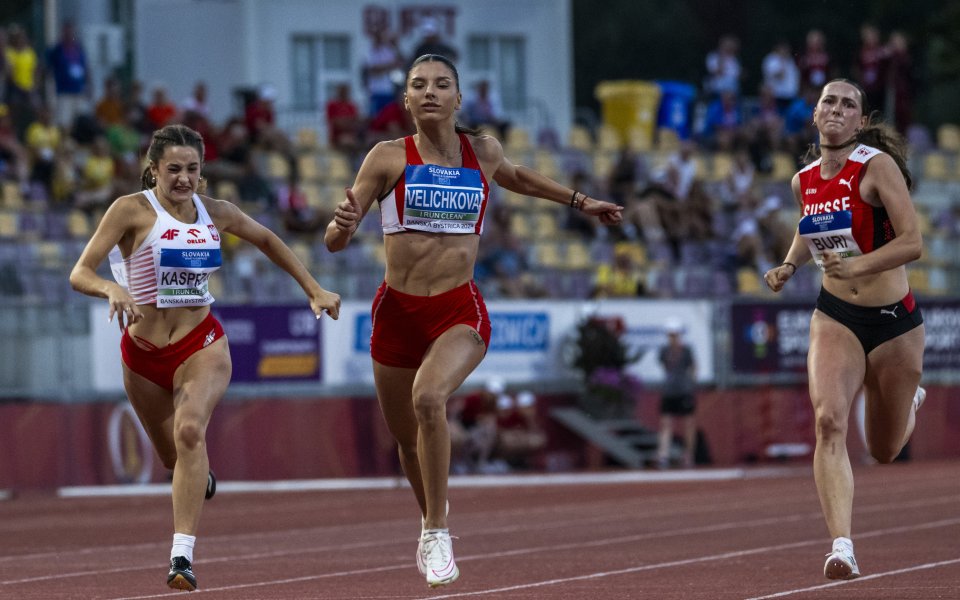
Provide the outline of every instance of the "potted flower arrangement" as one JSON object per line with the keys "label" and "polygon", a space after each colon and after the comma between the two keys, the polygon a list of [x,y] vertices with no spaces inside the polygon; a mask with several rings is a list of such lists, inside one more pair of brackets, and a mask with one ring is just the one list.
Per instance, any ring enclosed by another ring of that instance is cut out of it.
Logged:
{"label": "potted flower arrangement", "polygon": [[641,358],[640,352],[630,353],[621,338],[626,326],[620,317],[608,318],[590,315],[577,326],[576,351],[572,365],[582,371],[585,392],[580,399],[580,408],[593,418],[602,419],[632,418],[634,414],[635,395],[641,382],[625,371],[626,367]]}

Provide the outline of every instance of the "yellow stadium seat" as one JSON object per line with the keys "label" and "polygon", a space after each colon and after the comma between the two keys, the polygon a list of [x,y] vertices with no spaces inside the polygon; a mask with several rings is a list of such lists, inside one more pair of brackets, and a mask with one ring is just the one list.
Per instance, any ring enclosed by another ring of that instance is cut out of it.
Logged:
{"label": "yellow stadium seat", "polygon": [[534,170],[546,177],[556,180],[560,179],[560,174],[555,157],[550,151],[544,150],[537,150],[534,154]]}
{"label": "yellow stadium seat", "polygon": [[609,125],[603,125],[598,129],[597,136],[597,149],[601,151],[614,152],[619,151],[623,145],[620,135],[615,128]]}
{"label": "yellow stadium seat", "polygon": [[928,179],[941,181],[949,178],[950,172],[946,155],[940,152],[930,152],[923,157],[923,176]]}
{"label": "yellow stadium seat", "polygon": [[659,128],[657,134],[657,148],[661,151],[675,151],[679,149],[680,145],[680,140],[676,131],[670,128]]}
{"label": "yellow stadium seat", "polygon": [[286,157],[276,152],[270,152],[267,156],[267,175],[272,178],[279,180],[285,180],[289,177],[290,169],[290,164]]}
{"label": "yellow stadium seat", "polygon": [[16,238],[19,229],[15,213],[3,212],[0,215],[0,238]]}
{"label": "yellow stadium seat", "polygon": [[653,143],[650,135],[644,130],[638,127],[631,127],[627,133],[627,147],[632,151],[636,153],[645,153],[653,150]]}
{"label": "yellow stadium seat", "polygon": [[572,269],[587,269],[593,267],[593,262],[588,245],[581,241],[575,241],[568,244],[566,258],[566,267]]}
{"label": "yellow stadium seat", "polygon": [[67,228],[71,237],[79,239],[88,238],[91,234],[91,230],[90,221],[87,215],[82,211],[75,209],[68,214],[67,221]]}
{"label": "yellow stadium seat", "polygon": [[960,152],[960,126],[953,124],[944,124],[937,128],[937,146],[940,150],[950,152]]}
{"label": "yellow stadium seat", "polygon": [[2,195],[2,207],[9,209],[18,210],[23,207],[24,202],[19,185],[15,182],[9,181],[4,181],[0,190],[0,195]]}
{"label": "yellow stadium seat", "polygon": [[522,213],[515,213],[511,215],[510,222],[510,231],[516,236],[522,239],[529,239],[531,236],[531,229],[526,214]]}
{"label": "yellow stadium seat", "polygon": [[545,241],[536,243],[534,256],[536,263],[543,267],[552,268],[559,268],[563,266],[563,258],[560,251],[559,246],[556,242],[549,242]]}
{"label": "yellow stadium seat", "polygon": [[316,153],[308,153],[300,155],[297,159],[298,174],[301,181],[315,181],[320,179],[320,170]]}
{"label": "yellow stadium seat", "polygon": [[580,150],[584,152],[592,152],[594,146],[591,134],[586,127],[578,125],[574,125],[570,130],[567,137],[567,146],[572,149]]}
{"label": "yellow stadium seat", "polygon": [[733,171],[734,160],[732,154],[725,152],[718,152],[713,155],[712,159],[711,168],[707,179],[714,181],[721,181],[727,179]]}
{"label": "yellow stadium seat", "polygon": [[505,148],[511,155],[520,152],[525,152],[530,151],[533,147],[531,142],[529,133],[525,128],[519,127],[511,127],[507,134],[505,142]]}
{"label": "yellow stadium seat", "polygon": [[615,165],[615,154],[609,151],[598,150],[593,155],[593,174],[596,178],[605,179],[610,175]]}
{"label": "yellow stadium seat", "polygon": [[756,295],[760,294],[762,290],[759,276],[753,268],[747,267],[742,267],[737,272],[737,290],[739,294],[752,295]]}
{"label": "yellow stadium seat", "polygon": [[303,127],[298,129],[296,135],[296,145],[299,150],[311,150],[317,148],[319,145],[319,137],[315,129],[308,127]]}
{"label": "yellow stadium seat", "polygon": [[347,183],[353,179],[353,170],[350,165],[349,161],[344,155],[337,152],[329,152],[326,158],[325,173],[325,178],[332,181]]}
{"label": "yellow stadium seat", "polygon": [[544,239],[555,240],[558,235],[558,231],[557,218],[553,212],[537,212],[534,217],[534,226],[533,233],[537,239]]}
{"label": "yellow stadium seat", "polygon": [[796,162],[792,156],[786,152],[776,152],[773,156],[773,169],[770,176],[772,180],[781,181],[790,181],[798,169]]}

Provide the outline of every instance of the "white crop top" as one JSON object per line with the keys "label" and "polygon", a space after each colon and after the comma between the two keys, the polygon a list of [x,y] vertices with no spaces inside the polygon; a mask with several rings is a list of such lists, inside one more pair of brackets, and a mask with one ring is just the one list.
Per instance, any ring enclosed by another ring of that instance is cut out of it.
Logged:
{"label": "white crop top", "polygon": [[119,247],[114,247],[109,255],[112,272],[117,283],[126,289],[137,305],[156,303],[157,308],[164,308],[209,305],[215,301],[208,289],[208,277],[221,266],[220,236],[200,198],[194,194],[193,201],[198,214],[196,223],[187,224],[175,219],[160,204],[151,190],[144,190],[144,194],[157,214],[156,222],[140,247],[128,257],[122,257]]}

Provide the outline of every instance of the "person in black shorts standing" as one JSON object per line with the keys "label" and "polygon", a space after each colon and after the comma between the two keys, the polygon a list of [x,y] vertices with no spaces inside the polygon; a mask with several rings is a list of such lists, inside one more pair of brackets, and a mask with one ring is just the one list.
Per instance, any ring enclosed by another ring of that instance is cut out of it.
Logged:
{"label": "person in black shorts standing", "polygon": [[661,415],[657,457],[657,468],[667,468],[670,464],[669,450],[673,435],[674,416],[683,422],[683,467],[693,468],[696,439],[695,404],[695,362],[691,348],[682,342],[683,325],[679,320],[669,319],[665,327],[669,342],[660,350],[659,359],[665,372],[661,401]]}

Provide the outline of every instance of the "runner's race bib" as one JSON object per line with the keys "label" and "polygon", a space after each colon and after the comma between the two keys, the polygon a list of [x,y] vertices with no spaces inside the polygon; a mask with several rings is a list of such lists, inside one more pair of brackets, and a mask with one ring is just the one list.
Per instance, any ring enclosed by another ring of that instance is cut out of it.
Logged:
{"label": "runner's race bib", "polygon": [[208,285],[209,275],[221,266],[222,262],[220,248],[204,249],[182,249],[162,248],[160,258],[157,297],[157,308],[210,305],[213,301]]}
{"label": "runner's race bib", "polygon": [[852,228],[852,213],[848,211],[832,212],[805,216],[799,222],[799,233],[806,243],[814,260],[819,268],[823,271],[823,252],[828,251],[836,253],[842,258],[858,256],[863,254],[853,235]]}
{"label": "runner's race bib", "polygon": [[444,167],[429,165],[410,165],[406,166],[404,201],[402,224],[404,228],[437,233],[460,234],[475,233],[481,210],[483,198],[483,185],[479,169]]}

